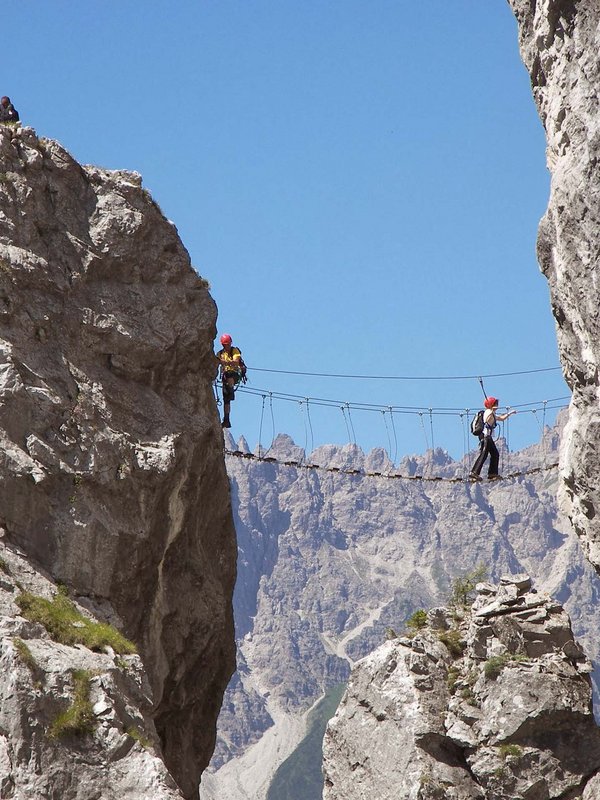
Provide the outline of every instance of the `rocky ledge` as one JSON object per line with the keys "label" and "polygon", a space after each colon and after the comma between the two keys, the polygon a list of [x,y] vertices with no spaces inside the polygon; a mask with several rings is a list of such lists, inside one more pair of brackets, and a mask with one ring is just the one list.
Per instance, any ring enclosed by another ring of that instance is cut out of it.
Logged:
{"label": "rocky ledge", "polygon": [[579,645],[574,641],[568,615],[551,597],[535,592],[527,575],[504,577],[498,586],[480,582],[472,608],[437,608],[412,618],[413,635],[392,639],[355,666],[345,695],[327,730],[324,743],[325,800],[366,800],[369,796],[384,800],[482,799],[487,800],[574,798],[592,800],[600,795],[600,784],[594,775],[600,767],[600,730],[594,722],[589,674],[592,666]]}
{"label": "rocky ledge", "polygon": [[0,797],[15,800],[54,798],[118,800],[174,800],[182,796],[162,760],[162,750],[152,718],[152,693],[144,667],[134,645],[105,623],[99,624],[90,609],[67,597],[67,592],[34,569],[19,550],[1,541],[0,550]]}

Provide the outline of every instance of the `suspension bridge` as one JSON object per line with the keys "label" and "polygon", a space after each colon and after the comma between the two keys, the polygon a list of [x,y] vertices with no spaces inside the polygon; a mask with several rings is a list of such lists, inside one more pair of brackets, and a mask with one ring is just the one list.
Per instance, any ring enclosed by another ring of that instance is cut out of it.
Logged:
{"label": "suspension bridge", "polygon": [[[255,398],[258,403],[258,443],[254,452],[243,451],[230,447],[225,450],[228,456],[305,469],[391,479],[459,482],[468,480],[469,460],[479,446],[470,429],[471,420],[480,407],[391,405],[306,396],[243,384],[236,389],[239,399]],[[272,449],[276,434],[277,409],[284,404],[296,406],[300,413],[304,430],[304,453],[315,450],[313,415],[316,410],[338,417],[343,422],[348,444],[359,445],[356,421],[361,414],[376,415],[381,419],[381,446],[386,452],[393,466],[399,458],[400,439],[398,433],[398,422],[409,420],[421,429],[426,452],[436,450],[439,433],[455,422],[459,425],[462,439],[462,459],[460,463],[460,475],[449,476],[431,474],[401,474],[395,467],[381,472],[310,463],[303,459],[279,460],[273,455]],[[556,452],[547,452],[548,420],[554,419],[556,412],[567,407],[571,396],[563,395],[540,400],[524,402],[502,407],[509,411],[518,411],[520,421],[525,415],[534,420],[539,434],[538,441],[541,445],[541,463],[518,470],[510,469],[510,418],[497,424],[502,459],[501,468],[505,480],[555,469],[557,465]],[[249,375],[264,374],[373,381],[377,380],[414,382],[419,381],[478,381],[483,397],[487,396],[484,381],[557,372],[561,369],[556,367],[479,375],[424,376],[404,375],[370,375],[310,372],[272,369],[248,366]],[[219,401],[218,385],[214,384],[218,403]],[[271,444],[267,446],[269,429]]]}

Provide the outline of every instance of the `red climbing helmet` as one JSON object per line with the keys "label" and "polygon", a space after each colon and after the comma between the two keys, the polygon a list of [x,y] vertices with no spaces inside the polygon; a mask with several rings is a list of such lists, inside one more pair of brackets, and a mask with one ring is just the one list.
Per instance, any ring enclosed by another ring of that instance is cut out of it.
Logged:
{"label": "red climbing helmet", "polygon": [[488,409],[492,409],[493,407],[498,405],[498,399],[494,397],[490,396],[485,399],[484,404],[485,408]]}
{"label": "red climbing helmet", "polygon": [[225,346],[226,345],[231,345],[232,341],[232,338],[230,334],[224,333],[226,334],[221,335],[220,340],[221,344]]}

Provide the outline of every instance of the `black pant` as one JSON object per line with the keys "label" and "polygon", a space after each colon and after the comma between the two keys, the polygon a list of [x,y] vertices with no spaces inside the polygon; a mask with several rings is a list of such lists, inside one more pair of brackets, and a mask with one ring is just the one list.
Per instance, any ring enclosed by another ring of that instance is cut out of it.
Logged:
{"label": "black pant", "polygon": [[480,452],[472,468],[471,473],[479,475],[486,460],[489,454],[490,460],[488,470],[488,477],[498,475],[499,457],[499,452],[493,439],[492,436],[482,436],[480,439]]}

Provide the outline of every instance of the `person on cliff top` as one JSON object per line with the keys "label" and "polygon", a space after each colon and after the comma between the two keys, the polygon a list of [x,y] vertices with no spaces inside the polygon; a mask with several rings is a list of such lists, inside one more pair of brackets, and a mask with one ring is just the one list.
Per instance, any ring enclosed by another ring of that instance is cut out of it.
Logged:
{"label": "person on cliff top", "polygon": [[3,96],[0,100],[0,122],[15,122],[19,121],[19,114],[12,104],[9,97]]}
{"label": "person on cliff top", "polygon": [[220,338],[222,349],[217,352],[216,356],[219,362],[223,396],[224,412],[222,423],[222,428],[230,428],[230,404],[235,398],[235,391],[240,381],[245,381],[245,377],[246,369],[242,357],[240,349],[232,345],[232,338],[230,334],[225,333]]}
{"label": "person on cliff top", "polygon": [[504,421],[513,414],[517,414],[516,410],[512,410],[504,414],[498,414],[497,411],[499,400],[494,397],[487,397],[484,402],[485,410],[483,416],[483,432],[479,435],[480,443],[480,448],[478,456],[471,470],[470,475],[471,480],[477,481],[481,481],[480,473],[486,460],[489,455],[490,459],[488,470],[488,479],[493,481],[503,477],[498,474],[499,458],[499,452],[493,438],[493,433],[498,421]]}

